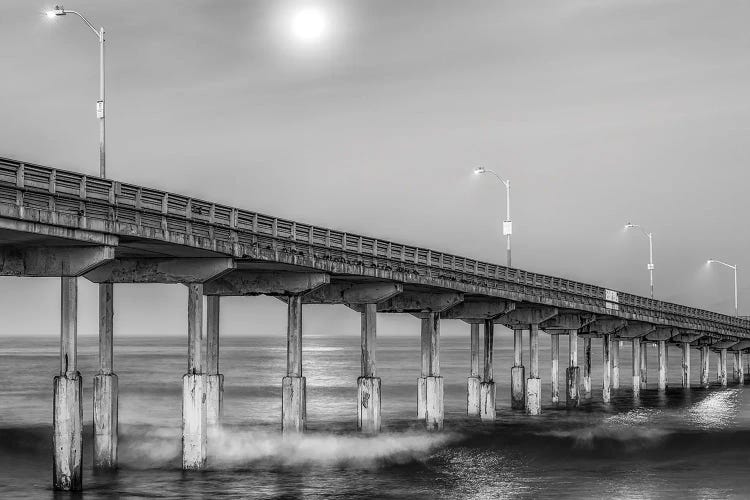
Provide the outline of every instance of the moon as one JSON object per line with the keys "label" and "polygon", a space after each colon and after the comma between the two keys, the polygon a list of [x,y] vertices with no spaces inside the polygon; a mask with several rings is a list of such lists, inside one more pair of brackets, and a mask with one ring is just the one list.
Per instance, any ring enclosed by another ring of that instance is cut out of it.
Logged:
{"label": "moon", "polygon": [[292,34],[296,40],[302,43],[311,44],[322,40],[325,36],[328,30],[329,24],[329,19],[326,13],[321,9],[317,7],[304,7],[293,14],[291,25]]}

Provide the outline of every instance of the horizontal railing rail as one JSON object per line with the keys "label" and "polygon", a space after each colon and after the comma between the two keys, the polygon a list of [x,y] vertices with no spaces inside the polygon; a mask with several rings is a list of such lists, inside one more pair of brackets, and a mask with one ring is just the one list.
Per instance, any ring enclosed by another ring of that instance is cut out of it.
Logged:
{"label": "horizontal railing rail", "polygon": [[250,243],[259,238],[290,244],[303,244],[373,259],[383,259],[416,268],[454,273],[503,282],[539,291],[558,292],[605,304],[609,308],[637,313],[647,311],[651,317],[678,317],[750,330],[750,320],[612,290],[599,286],[498,265],[437,251],[325,228],[235,208],[181,195],[68,171],[8,159],[0,158],[0,203],[12,204],[64,213],[182,233],[229,242]]}

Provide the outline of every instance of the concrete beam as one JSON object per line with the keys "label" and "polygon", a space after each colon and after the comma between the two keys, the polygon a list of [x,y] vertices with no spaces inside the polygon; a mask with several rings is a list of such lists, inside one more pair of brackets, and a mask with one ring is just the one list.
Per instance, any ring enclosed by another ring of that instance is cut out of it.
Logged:
{"label": "concrete beam", "polygon": [[399,283],[387,282],[374,282],[366,283],[344,282],[335,282],[319,288],[305,295],[302,300],[303,304],[375,304],[389,299],[403,292],[403,285]]}
{"label": "concrete beam", "polygon": [[458,304],[463,301],[463,293],[443,292],[435,293],[427,292],[406,291],[386,301],[379,303],[377,310],[379,312],[394,313],[419,313],[442,312]]}
{"label": "concrete beam", "polygon": [[643,337],[654,331],[656,328],[655,326],[647,323],[642,323],[628,322],[628,324],[622,329],[617,332],[617,337],[623,339],[631,339],[636,338]]}
{"label": "concrete beam", "polygon": [[276,296],[297,295],[308,293],[330,283],[330,275],[323,273],[285,272],[263,272],[236,270],[204,284],[204,294],[209,295],[232,296],[245,296],[268,295]]}
{"label": "concrete beam", "polygon": [[115,255],[115,246],[73,246],[71,247],[28,247],[24,248],[6,247],[0,248],[0,276],[37,277],[75,277],[80,276],[93,269],[114,259]]}
{"label": "concrete beam", "polygon": [[667,327],[657,327],[654,331],[646,335],[645,339],[649,341],[664,341],[672,339],[675,336],[681,334],[677,328]]}
{"label": "concrete beam", "polygon": [[579,330],[585,326],[595,321],[596,317],[593,313],[575,313],[565,312],[557,315],[541,323],[539,328],[545,331],[556,330],[563,330],[567,331],[573,329]]}
{"label": "concrete beam", "polygon": [[231,258],[160,258],[154,259],[148,258],[146,259],[118,259],[101,266],[86,274],[86,278],[95,283],[164,283],[168,284],[181,283],[203,283],[234,269],[236,265]]}
{"label": "concrete beam", "polygon": [[473,324],[483,324],[486,319],[492,319],[509,312],[515,309],[516,303],[502,299],[468,299],[444,311],[440,314],[442,319],[460,319]]}
{"label": "concrete beam", "polygon": [[703,334],[691,343],[691,346],[696,347],[711,346],[719,340],[709,335]]}
{"label": "concrete beam", "polygon": [[696,332],[688,332],[682,331],[678,334],[673,336],[670,340],[671,342],[680,343],[691,343],[702,337],[704,334]]}
{"label": "concrete beam", "polygon": [[728,340],[719,340],[711,344],[711,348],[716,350],[727,349],[731,348],[732,347],[738,343],[738,341],[736,340],[732,340],[726,339]]}
{"label": "concrete beam", "polygon": [[527,329],[532,324],[540,324],[551,319],[558,314],[558,309],[553,307],[541,306],[536,307],[530,307],[518,308],[494,320],[494,322],[505,326],[512,329]]}
{"label": "concrete beam", "polygon": [[622,319],[614,318],[597,318],[589,324],[585,325],[579,330],[579,334],[583,336],[596,336],[611,335],[627,326],[627,321]]}
{"label": "concrete beam", "polygon": [[742,351],[746,349],[750,348],[750,340],[742,340],[734,344],[730,349],[730,350],[735,351]]}

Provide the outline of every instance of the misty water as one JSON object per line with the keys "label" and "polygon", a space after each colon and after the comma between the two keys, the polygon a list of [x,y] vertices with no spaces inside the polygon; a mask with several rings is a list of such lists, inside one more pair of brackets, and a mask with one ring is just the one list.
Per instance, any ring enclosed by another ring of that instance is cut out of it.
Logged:
{"label": "misty water", "polygon": [[[621,386],[610,405],[601,404],[601,343],[593,340],[593,398],[572,411],[551,404],[549,380],[549,336],[541,335],[540,363],[543,382],[543,415],[531,418],[510,409],[509,375],[512,362],[512,336],[497,331],[494,363],[498,411],[497,424],[485,425],[465,416],[465,389],[469,362],[468,335],[441,339],[441,373],[445,378],[445,432],[427,434],[416,421],[416,380],[419,375],[419,336],[378,338],[378,371],[382,379],[384,433],[376,437],[362,437],[356,433],[356,379],[359,373],[359,337],[305,337],[303,362],[308,388],[308,432],[304,437],[280,438],[281,380],[285,366],[285,337],[222,338],[221,369],[225,376],[225,426],[210,437],[208,471],[184,474],[180,469],[181,378],[186,366],[186,344],[182,338],[118,337],[115,348],[115,367],[120,382],[120,469],[114,474],[95,475],[91,469],[92,378],[97,366],[97,346],[94,338],[81,338],[79,363],[84,379],[84,498],[317,498],[747,498],[750,493],[750,391],[734,385],[685,392],[679,386],[679,349],[671,346],[669,380],[673,386],[665,395],[655,390],[656,350],[649,347],[649,388],[634,402],[631,389],[630,350],[626,342],[621,349]],[[59,347],[56,338],[5,338],[0,341],[0,498],[52,498],[51,467],[52,378],[58,368]],[[698,351],[693,351],[692,381],[698,381]],[[565,336],[561,342],[561,366],[567,358]],[[716,375],[716,355],[712,355],[712,381]]]}

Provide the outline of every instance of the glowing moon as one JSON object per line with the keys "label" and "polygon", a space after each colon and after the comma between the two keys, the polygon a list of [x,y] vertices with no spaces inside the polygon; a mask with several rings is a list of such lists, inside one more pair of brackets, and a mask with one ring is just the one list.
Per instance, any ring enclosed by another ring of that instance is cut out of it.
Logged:
{"label": "glowing moon", "polygon": [[306,7],[296,12],[293,17],[291,26],[293,35],[298,41],[306,43],[313,43],[320,40],[325,36],[328,26],[328,19],[325,13],[321,9],[314,7]]}

